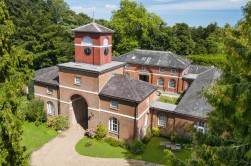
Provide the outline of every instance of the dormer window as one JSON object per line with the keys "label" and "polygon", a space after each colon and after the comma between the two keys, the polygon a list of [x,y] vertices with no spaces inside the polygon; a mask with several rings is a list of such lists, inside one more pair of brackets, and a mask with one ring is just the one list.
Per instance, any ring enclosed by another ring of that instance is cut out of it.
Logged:
{"label": "dormer window", "polygon": [[53,92],[53,88],[49,86],[47,88],[47,94],[52,94]]}
{"label": "dormer window", "polygon": [[77,85],[81,85],[82,84],[82,80],[81,77],[75,77],[75,79],[74,84]]}
{"label": "dormer window", "polygon": [[176,74],[176,69],[171,69],[170,72],[172,74]]}

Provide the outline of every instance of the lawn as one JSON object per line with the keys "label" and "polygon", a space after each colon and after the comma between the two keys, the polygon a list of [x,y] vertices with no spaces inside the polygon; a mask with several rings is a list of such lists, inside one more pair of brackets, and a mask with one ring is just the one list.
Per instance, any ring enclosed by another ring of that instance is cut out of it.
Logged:
{"label": "lawn", "polygon": [[[86,137],[85,137],[79,141],[76,145],[75,148],[78,153],[85,156],[95,157],[108,158],[121,158],[134,159],[147,161],[153,163],[167,164],[166,154],[164,151],[164,149],[160,149],[159,142],[164,141],[168,141],[164,138],[155,137],[151,139],[151,140],[148,144],[143,154],[139,155],[134,155],[122,148],[118,147],[113,147],[106,143],[102,141],[98,141],[95,139],[90,139]],[[184,160],[188,159],[191,155],[191,151],[184,149],[182,150],[174,153],[179,159]],[[93,146],[89,147],[85,147],[85,145],[87,141],[91,141]]]}
{"label": "lawn", "polygon": [[23,127],[24,127],[23,140],[21,141],[21,145],[26,147],[26,153],[29,153],[36,149],[40,147],[59,134],[58,133],[58,132],[53,129],[49,128],[47,128],[45,124],[39,125],[41,126],[37,126],[33,123],[27,122],[26,121]]}
{"label": "lawn", "polygon": [[158,100],[158,101],[166,103],[175,104],[176,104],[178,98],[172,98],[165,96],[160,96]]}

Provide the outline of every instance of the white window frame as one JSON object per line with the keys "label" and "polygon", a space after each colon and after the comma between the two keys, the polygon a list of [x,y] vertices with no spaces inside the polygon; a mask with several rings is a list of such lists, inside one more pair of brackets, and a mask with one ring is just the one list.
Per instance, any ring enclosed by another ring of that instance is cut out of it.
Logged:
{"label": "white window frame", "polygon": [[[176,80],[172,79],[170,79],[168,83],[168,87],[171,88],[176,88]],[[173,81],[175,86],[169,86],[174,84],[171,84],[172,80]]]}
{"label": "white window frame", "polygon": [[82,40],[82,45],[87,46],[93,46],[93,41],[91,37],[87,36],[85,36]]}
{"label": "white window frame", "polygon": [[[163,87],[164,86],[164,79],[165,78],[161,77],[157,79],[157,85]],[[160,79],[162,79],[163,80],[163,84],[161,84],[163,85],[159,84]]]}
{"label": "white window frame", "polygon": [[110,104],[110,108],[114,109],[118,109],[119,107],[119,103],[117,101],[111,100]]}
{"label": "white window frame", "polygon": [[158,126],[162,127],[166,127],[167,116],[165,114],[161,113],[158,115]]}
{"label": "white window frame", "polygon": [[165,71],[165,69],[163,68],[159,68],[159,72],[161,73],[164,73]]}
{"label": "white window frame", "polygon": [[118,134],[119,132],[119,123],[118,119],[117,119],[113,117],[114,118],[110,118],[109,121],[109,132],[115,133]]}
{"label": "white window frame", "polygon": [[47,114],[51,115],[55,115],[55,107],[53,102],[49,101],[47,103]]}
{"label": "white window frame", "polygon": [[200,132],[204,134],[205,132],[206,134],[207,128],[207,124],[205,122],[199,121],[197,123],[196,121],[195,127],[197,130],[197,132]]}
{"label": "white window frame", "polygon": [[170,72],[170,74],[176,74],[176,69],[171,69]]}
{"label": "white window frame", "polygon": [[47,89],[47,94],[52,94],[53,92],[53,88],[50,86],[48,86]]}
{"label": "white window frame", "polygon": [[109,41],[108,37],[105,37],[103,41],[103,46],[108,46],[109,45]]}
{"label": "white window frame", "polygon": [[76,76],[74,80],[74,84],[77,85],[81,85],[82,84],[82,80],[81,77]]}

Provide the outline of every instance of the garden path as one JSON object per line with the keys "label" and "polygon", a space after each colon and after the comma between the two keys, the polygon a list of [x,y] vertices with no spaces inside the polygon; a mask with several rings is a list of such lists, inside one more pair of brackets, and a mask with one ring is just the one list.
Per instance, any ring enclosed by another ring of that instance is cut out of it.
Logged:
{"label": "garden path", "polygon": [[157,164],[148,163],[144,161],[136,160],[125,159],[111,158],[96,158],[79,155],[75,150],[75,146],[78,141],[84,136],[84,129],[78,125],[76,125],[63,132],[58,136],[47,143],[44,146],[37,150],[32,153],[31,160],[31,165],[34,166],[130,166],[134,165],[141,166],[157,166]]}

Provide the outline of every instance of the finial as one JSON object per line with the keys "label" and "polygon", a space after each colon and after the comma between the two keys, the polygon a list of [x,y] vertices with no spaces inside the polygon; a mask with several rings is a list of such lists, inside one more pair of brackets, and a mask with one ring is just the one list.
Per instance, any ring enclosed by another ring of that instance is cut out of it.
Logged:
{"label": "finial", "polygon": [[94,15],[95,17],[95,12],[93,8],[93,23],[95,22],[95,18]]}

